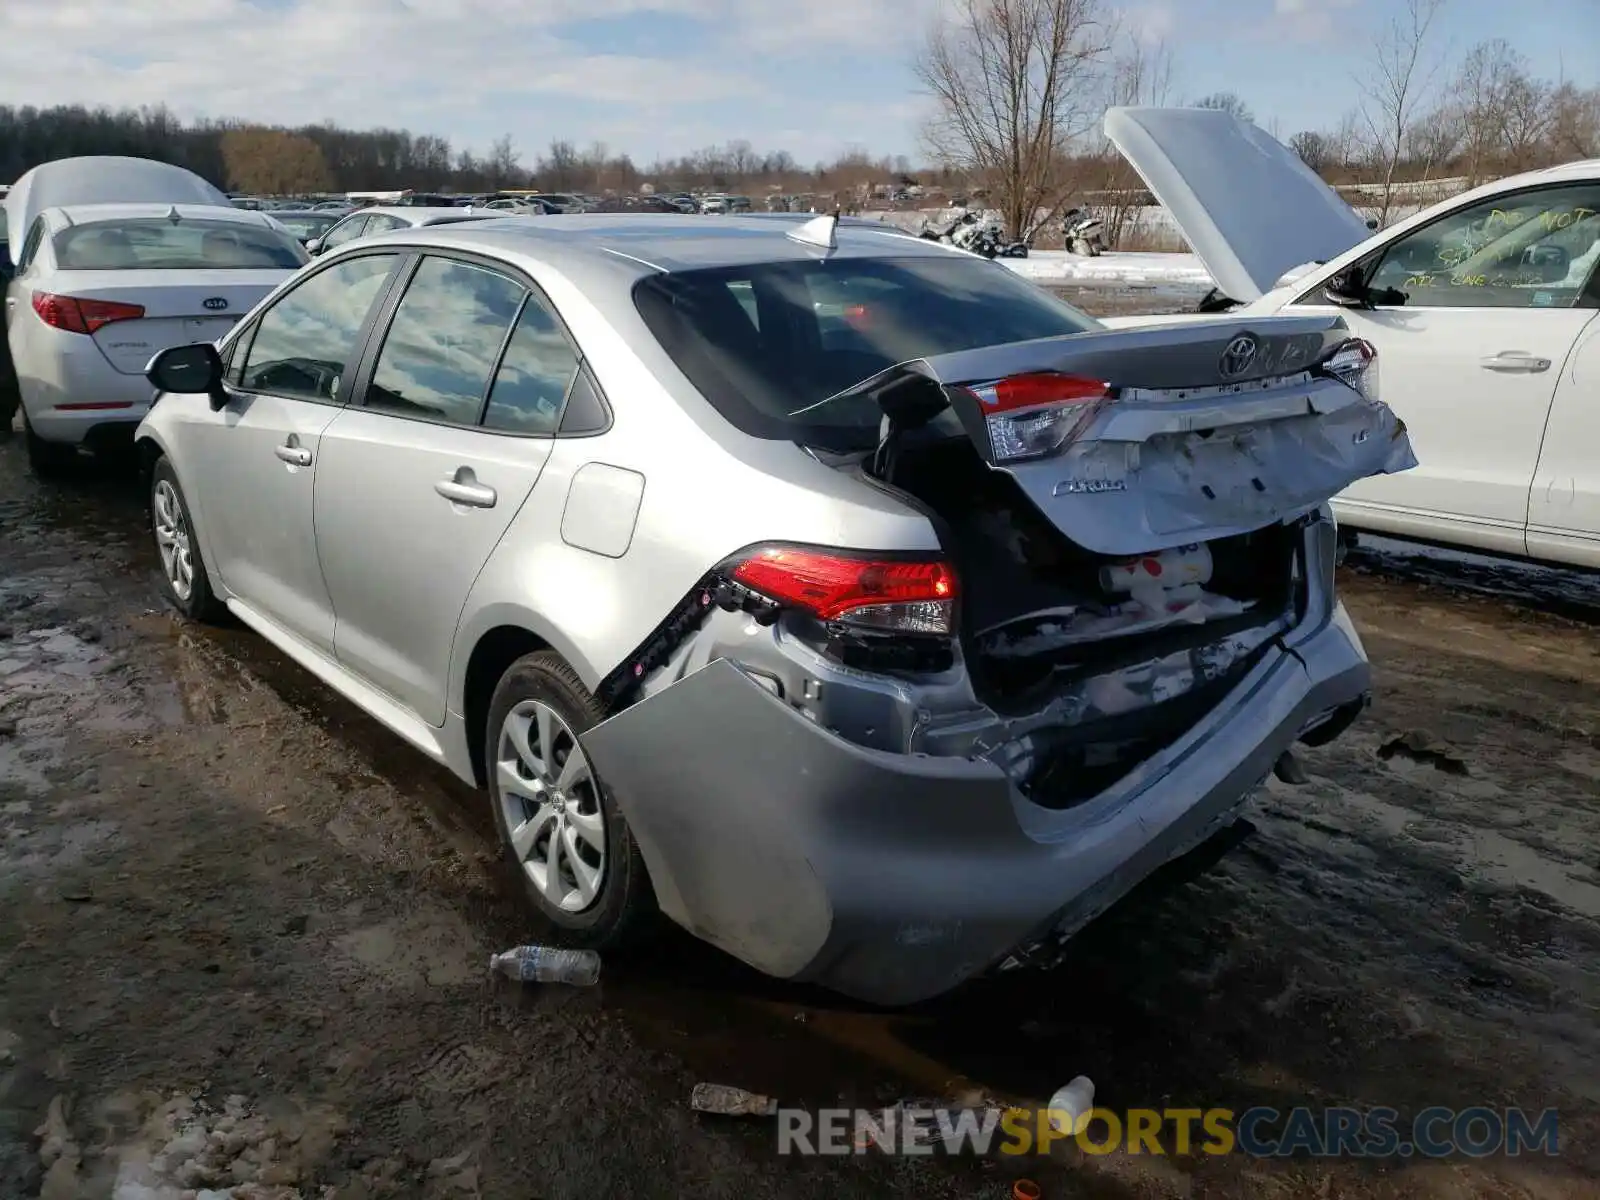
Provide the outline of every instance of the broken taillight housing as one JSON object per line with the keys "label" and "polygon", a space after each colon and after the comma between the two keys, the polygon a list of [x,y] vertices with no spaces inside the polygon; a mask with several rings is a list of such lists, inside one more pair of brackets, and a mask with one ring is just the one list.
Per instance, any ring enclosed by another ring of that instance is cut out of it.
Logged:
{"label": "broken taillight housing", "polygon": [[1370,399],[1377,399],[1377,374],[1378,352],[1373,344],[1361,338],[1352,338],[1340,343],[1316,368],[1323,374],[1338,379]]}
{"label": "broken taillight housing", "polygon": [[985,383],[968,384],[960,389],[976,399],[985,420],[993,461],[999,463],[1043,457],[1057,452],[1072,441],[1077,433],[1111,395],[1111,386],[1104,381],[1057,372],[1037,372],[1015,375]]}
{"label": "broken taillight housing", "polygon": [[769,545],[740,558],[730,571],[733,580],[783,606],[804,610],[819,619],[886,633],[949,635],[954,631],[957,578],[949,564],[938,558],[891,558],[845,551]]}

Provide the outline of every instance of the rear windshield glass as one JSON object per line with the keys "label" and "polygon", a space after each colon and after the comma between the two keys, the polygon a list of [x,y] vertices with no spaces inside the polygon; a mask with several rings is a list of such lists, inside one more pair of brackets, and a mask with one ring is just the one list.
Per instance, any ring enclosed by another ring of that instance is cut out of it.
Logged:
{"label": "rear windshield glass", "polygon": [[1093,319],[1019,278],[1006,267],[971,257],[855,258],[765,264],[661,274],[642,279],[633,290],[636,306],[647,326],[690,381],[732,424],[751,435],[841,449],[865,448],[875,441],[881,412],[872,399],[856,396],[822,402],[893,365],[922,357],[1032,339],[1081,333],[1097,326]]}
{"label": "rear windshield glass", "polygon": [[62,269],[97,270],[178,269],[296,269],[308,260],[298,243],[274,229],[240,223],[190,219],[145,218],[112,220],[76,225],[54,235],[56,260]]}
{"label": "rear windshield glass", "polygon": [[274,212],[273,217],[298,238],[309,238],[318,237],[329,229],[339,219],[337,215],[319,214],[286,215]]}

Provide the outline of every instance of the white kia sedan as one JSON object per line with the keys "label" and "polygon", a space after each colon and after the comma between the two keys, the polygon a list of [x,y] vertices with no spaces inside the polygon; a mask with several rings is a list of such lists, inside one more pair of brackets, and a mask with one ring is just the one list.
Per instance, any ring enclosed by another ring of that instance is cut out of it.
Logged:
{"label": "white kia sedan", "polygon": [[295,239],[260,212],[196,205],[106,204],[44,210],[20,248],[16,274],[6,290],[8,338],[22,400],[30,462],[43,474],[72,461],[81,445],[93,449],[120,438],[129,441],[153,394],[143,372],[154,354],[173,345],[214,341],[309,258]]}
{"label": "white kia sedan", "polygon": [[[1234,316],[1341,315],[1353,334],[1378,347],[1385,399],[1406,423],[1421,466],[1403,474],[1361,479],[1334,500],[1341,525],[1578,566],[1600,567],[1600,216],[1600,159],[1505,178],[1445,201],[1373,235],[1359,215],[1290,151],[1258,128],[1211,109],[1110,109],[1105,130],[1169,212],[1218,284],[1207,308]],[[1185,317],[1108,319],[1112,326],[1184,321]]]}
{"label": "white kia sedan", "polygon": [[142,372],[153,354],[170,346],[216,340],[263,297],[309,259],[296,240],[266,214],[234,208],[220,191],[192,172],[155,160],[93,155],[45,163],[27,172],[5,199],[15,273],[6,285],[5,324],[22,406],[30,460],[40,474],[58,470],[75,460],[79,447],[96,448],[127,440],[147,410],[152,391]]}

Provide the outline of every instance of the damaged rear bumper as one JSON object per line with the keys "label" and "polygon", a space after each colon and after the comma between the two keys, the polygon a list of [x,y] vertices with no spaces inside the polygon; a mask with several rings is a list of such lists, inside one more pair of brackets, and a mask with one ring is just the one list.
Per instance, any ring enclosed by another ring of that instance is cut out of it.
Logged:
{"label": "damaged rear bumper", "polygon": [[1158,868],[1226,825],[1286,748],[1364,702],[1371,677],[1361,642],[1341,607],[1311,635],[1272,650],[1193,728],[1102,795],[1066,811],[1041,808],[1024,797],[999,768],[986,761],[889,753],[856,746],[808,720],[726,660],[719,660],[600,724],[584,740],[633,830],[663,910],[687,929],[771,976],[817,983],[868,1002],[900,1006],[937,995],[997,964],[1021,946],[1076,930]]}

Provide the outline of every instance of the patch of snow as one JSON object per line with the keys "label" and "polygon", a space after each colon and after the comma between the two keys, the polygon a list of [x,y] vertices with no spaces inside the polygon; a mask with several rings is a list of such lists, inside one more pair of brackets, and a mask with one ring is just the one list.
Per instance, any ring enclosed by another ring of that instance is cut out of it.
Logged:
{"label": "patch of snow", "polygon": [[1063,251],[1036,250],[1024,259],[998,259],[1021,276],[1044,286],[1121,285],[1165,285],[1209,289],[1212,285],[1211,277],[1194,254],[1161,252],[1108,252],[1096,257],[1083,257]]}

